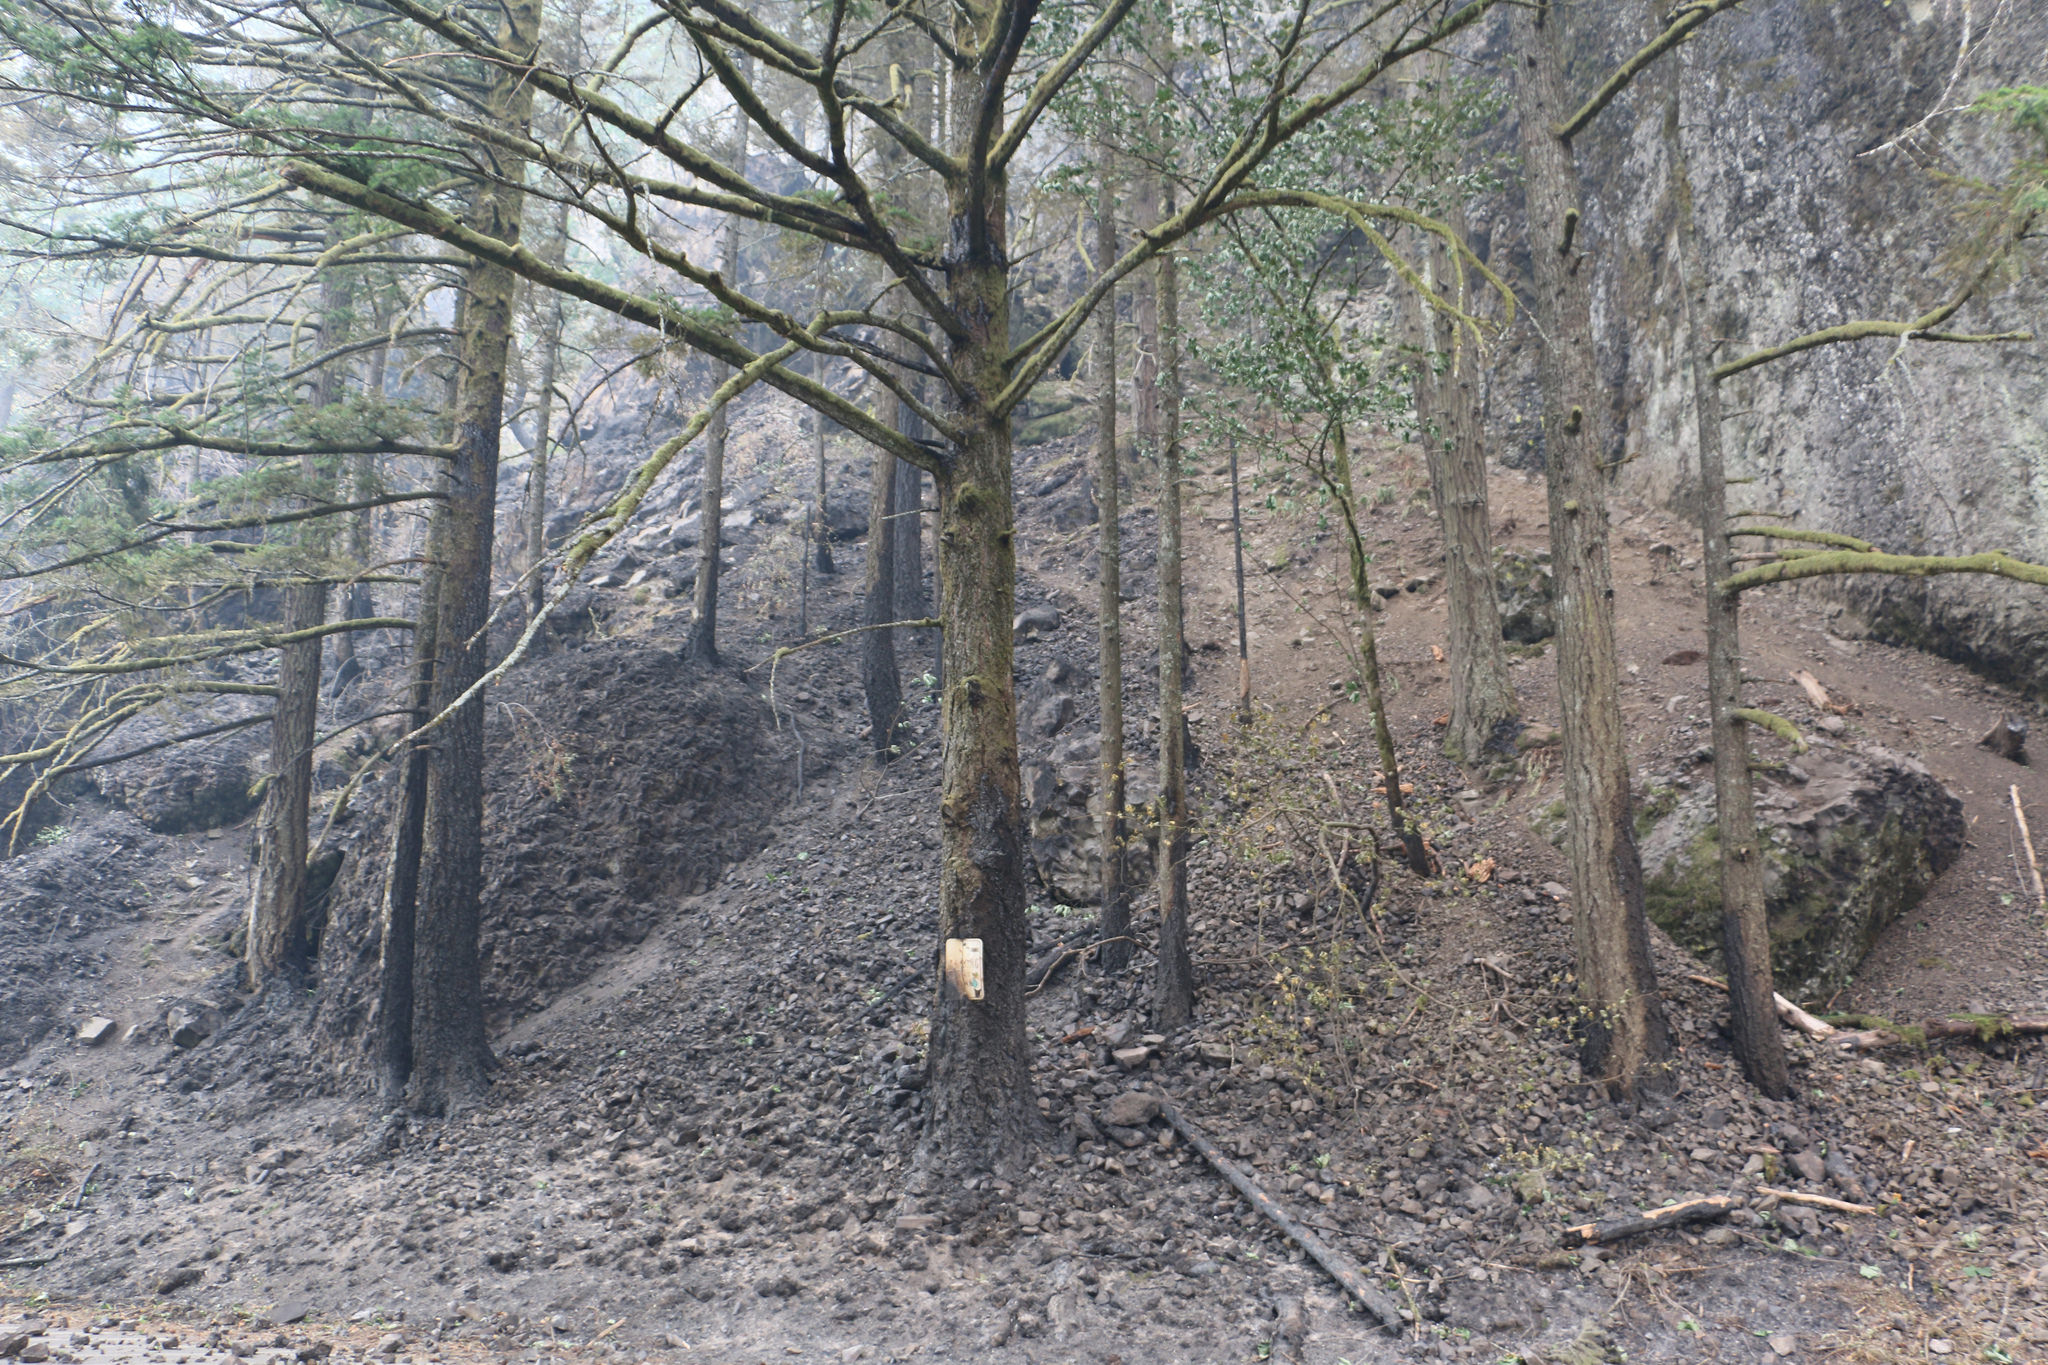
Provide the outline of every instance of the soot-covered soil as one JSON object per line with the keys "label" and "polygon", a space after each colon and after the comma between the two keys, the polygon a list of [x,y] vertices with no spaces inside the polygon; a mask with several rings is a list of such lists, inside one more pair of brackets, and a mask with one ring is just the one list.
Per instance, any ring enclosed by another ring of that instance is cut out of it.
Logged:
{"label": "soot-covered soil", "polygon": [[[503,1066],[490,1106],[463,1121],[388,1126],[351,1088],[265,1062],[296,1015],[276,1001],[244,1011],[200,1049],[174,1056],[159,1035],[92,1051],[50,1037],[11,1069],[1,1112],[32,1222],[0,1254],[49,1262],[0,1272],[23,1294],[170,1305],[190,1323],[288,1303],[309,1310],[287,1344],[353,1358],[402,1313],[407,1355],[754,1360],[792,1356],[994,1361],[1481,1360],[1855,1360],[2048,1358],[2038,1044],[1853,1058],[1795,1039],[1797,1100],[1758,1101],[1735,1072],[1703,966],[1659,939],[1658,965],[1680,1050],[1672,1102],[1642,1111],[1606,1104],[1576,1071],[1561,859],[1527,824],[1554,784],[1539,758],[1491,782],[1433,756],[1443,686],[1429,589],[1399,595],[1380,618],[1408,781],[1451,875],[1431,882],[1390,871],[1369,916],[1344,913],[1318,872],[1311,831],[1334,812],[1370,819],[1374,764],[1360,712],[1342,690],[1341,548],[1277,514],[1256,523],[1254,601],[1260,724],[1235,730],[1231,651],[1197,649],[1194,705],[1204,834],[1193,864],[1198,1023],[1172,1038],[1147,1031],[1148,955],[1123,979],[1071,964],[1032,999],[1041,1157],[1012,1181],[935,1186],[916,1167],[924,1006],[935,924],[936,713],[915,688],[908,752],[879,772],[865,761],[853,648],[818,647],[776,669],[782,730],[766,714],[758,634],[791,634],[770,592],[733,635],[753,654],[712,678],[673,665],[676,617],[622,600],[613,638],[545,662],[493,702],[492,940]],[[1020,522],[1021,605],[1056,607],[1062,620],[1019,643],[1018,677],[1065,720],[1026,739],[1027,759],[1092,730],[1090,535],[1027,505]],[[1378,1332],[1133,1098],[1168,1096],[1301,1217],[1375,1274],[1408,1314],[1397,1333]],[[1558,1250],[1565,1224],[1709,1192],[1743,1201],[1729,1223],[1583,1255]],[[1199,486],[1192,529],[1194,644],[1230,638],[1216,487]],[[1645,653],[1697,590],[1677,574],[1653,586],[1625,560],[1624,649]],[[1647,682],[1636,706],[1645,768],[1675,765],[1698,739]],[[1427,568],[1429,527],[1397,499],[1373,518],[1385,572]],[[1089,909],[1047,898],[1033,913],[1035,950],[1090,941]],[[109,947],[112,979],[199,969],[186,934],[154,968],[131,939]],[[821,619],[851,624],[855,589],[846,575],[810,586]],[[225,844],[167,839],[163,861],[226,870]],[[1532,720],[1547,721],[1548,663],[1532,658],[1515,669]],[[1763,1193],[1766,1185],[1878,1206],[1876,1215],[1811,1210]],[[1079,456],[1064,443],[1033,451],[1019,487]],[[1500,486],[1503,518],[1536,515],[1512,477]],[[1151,639],[1143,600],[1128,604],[1127,640]],[[1890,656],[1871,651],[1856,682],[1882,686]],[[792,725],[805,736],[804,794],[797,797]],[[1142,732],[1151,691],[1140,678],[1129,711]],[[682,730],[695,776],[669,771]],[[2000,1001],[2031,1003],[2024,974]],[[631,930],[586,933],[600,913]]]}

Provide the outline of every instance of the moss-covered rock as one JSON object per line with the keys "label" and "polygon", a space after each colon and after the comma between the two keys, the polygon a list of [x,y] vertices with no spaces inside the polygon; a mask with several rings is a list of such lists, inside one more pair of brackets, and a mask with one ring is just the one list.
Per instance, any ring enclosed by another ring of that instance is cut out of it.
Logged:
{"label": "moss-covered rock", "polygon": [[1554,635],[1556,627],[1554,613],[1555,586],[1550,554],[1546,552],[1529,554],[1497,548],[1494,553],[1496,589],[1500,605],[1503,638],[1519,644],[1538,644]]}
{"label": "moss-covered rock", "polygon": [[[1853,750],[1818,751],[1804,763],[1810,778],[1804,785],[1760,783],[1758,804],[1774,965],[1780,989],[1795,997],[1827,994],[1848,981],[1880,932],[1921,899],[1935,877],[1960,856],[1966,831],[1961,802],[1918,762],[1875,746]],[[1720,936],[1719,841],[1710,786],[1678,801],[1649,831],[1642,845],[1647,911],[1676,941],[1710,959],[1718,957]]]}

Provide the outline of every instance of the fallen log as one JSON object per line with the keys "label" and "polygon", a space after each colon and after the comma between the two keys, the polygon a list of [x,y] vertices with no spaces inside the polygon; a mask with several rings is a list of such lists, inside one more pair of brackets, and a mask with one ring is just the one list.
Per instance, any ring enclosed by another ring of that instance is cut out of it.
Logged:
{"label": "fallen log", "polygon": [[1609,1244],[1634,1236],[1669,1228],[1718,1220],[1725,1217],[1738,1206],[1732,1197],[1714,1196],[1691,1200],[1663,1207],[1635,1217],[1569,1226],[1562,1233],[1564,1246],[1571,1247]]}
{"label": "fallen log", "polygon": [[1207,1136],[1170,1103],[1161,1103],[1160,1114],[1182,1138],[1255,1208],[1337,1281],[1343,1290],[1380,1321],[1384,1329],[1397,1333],[1401,1327],[1401,1310],[1386,1294],[1373,1285],[1350,1259],[1329,1246],[1306,1227],[1286,1213],[1250,1176],[1223,1154]]}
{"label": "fallen log", "polygon": [[1760,1185],[1756,1191],[1761,1195],[1774,1197],[1784,1202],[1791,1202],[1846,1213],[1873,1215],[1879,1211],[1873,1206],[1849,1202],[1824,1196]]}

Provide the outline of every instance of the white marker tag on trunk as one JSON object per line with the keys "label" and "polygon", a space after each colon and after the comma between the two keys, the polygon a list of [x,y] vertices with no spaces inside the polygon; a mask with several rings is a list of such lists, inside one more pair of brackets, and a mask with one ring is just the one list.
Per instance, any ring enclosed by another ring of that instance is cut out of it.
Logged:
{"label": "white marker tag on trunk", "polygon": [[945,971],[952,986],[963,997],[970,1000],[982,1000],[985,995],[983,972],[983,941],[978,938],[964,939],[947,939],[945,946]]}

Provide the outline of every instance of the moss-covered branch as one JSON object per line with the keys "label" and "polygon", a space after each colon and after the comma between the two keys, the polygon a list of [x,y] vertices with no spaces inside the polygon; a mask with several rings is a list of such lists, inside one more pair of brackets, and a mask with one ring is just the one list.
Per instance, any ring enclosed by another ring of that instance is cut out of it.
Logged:
{"label": "moss-covered branch", "polygon": [[1864,553],[1878,553],[1877,548],[1871,543],[1843,533],[1787,527],[1736,527],[1729,530],[1730,537],[1751,537],[1804,542]]}
{"label": "moss-covered branch", "polygon": [[1758,708],[1741,707],[1733,709],[1731,713],[1737,719],[1770,731],[1789,744],[1799,753],[1805,753],[1809,746],[1795,725],[1785,718]]}
{"label": "moss-covered branch", "polygon": [[1703,2],[1682,5],[1673,13],[1665,30],[1620,65],[1591,97],[1568,119],[1552,128],[1554,135],[1568,142],[1581,131],[1610,103],[1623,92],[1638,74],[1666,52],[1675,47],[1713,16],[1736,5],[1740,0],[1703,0]]}
{"label": "moss-covered branch", "polygon": [[1843,550],[1809,555],[1756,566],[1737,573],[1717,585],[1723,593],[1735,593],[1772,583],[1827,576],[1870,573],[1914,577],[1977,572],[2042,586],[2048,586],[2048,566],[2020,560],[2003,551],[1957,556],[1930,555],[1922,556]]}

